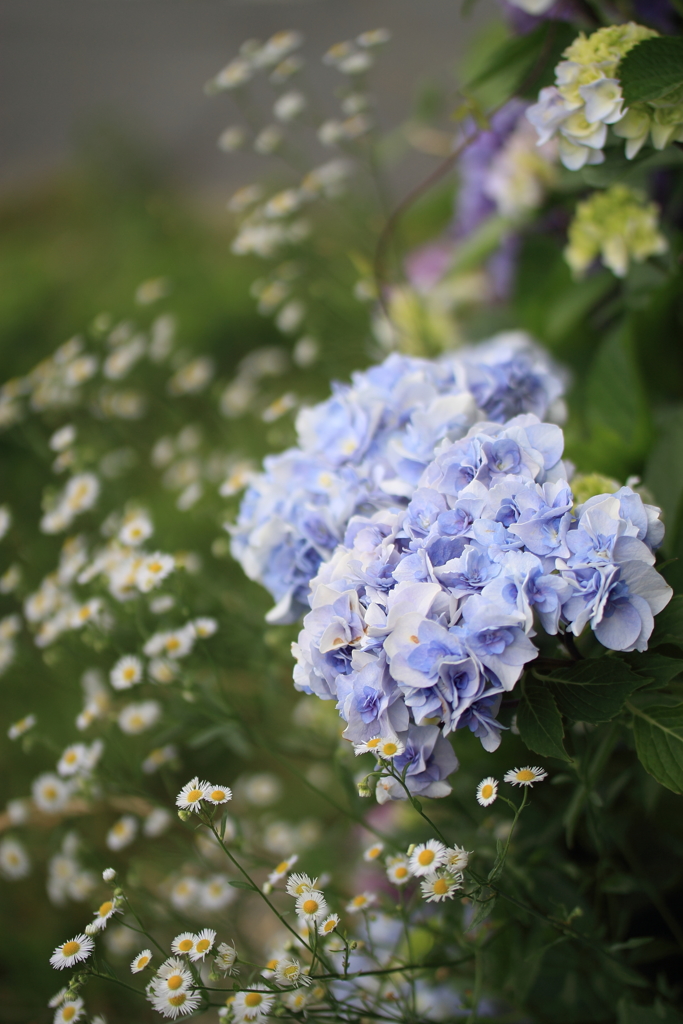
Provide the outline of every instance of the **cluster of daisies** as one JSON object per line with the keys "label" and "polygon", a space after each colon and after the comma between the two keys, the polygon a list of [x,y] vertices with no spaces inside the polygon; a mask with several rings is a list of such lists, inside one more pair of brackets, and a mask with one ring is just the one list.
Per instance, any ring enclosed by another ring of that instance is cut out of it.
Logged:
{"label": "cluster of daisies", "polygon": [[[527,766],[519,769],[512,769],[505,773],[503,781],[514,786],[525,787],[533,787],[534,783],[542,782],[547,776],[547,772],[538,767]],[[490,776],[481,781],[477,787],[476,796],[478,803],[482,806],[487,807],[494,803],[498,796],[498,780]]]}

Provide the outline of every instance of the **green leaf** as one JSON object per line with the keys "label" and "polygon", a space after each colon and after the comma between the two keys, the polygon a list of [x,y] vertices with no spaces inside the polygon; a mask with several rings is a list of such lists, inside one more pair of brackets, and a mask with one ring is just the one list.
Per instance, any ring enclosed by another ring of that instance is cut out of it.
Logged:
{"label": "green leaf", "polygon": [[681,501],[683,494],[683,406],[679,405],[666,411],[658,420],[658,437],[647,462],[644,475],[644,482],[663,511],[666,530],[663,547],[666,552],[674,551]]}
{"label": "green leaf", "polygon": [[575,36],[575,31],[566,23],[555,21],[546,21],[533,31],[522,35],[513,36],[504,41],[493,53],[483,68],[466,85],[467,90],[477,88],[500,76],[512,83],[511,91],[516,91],[526,84],[525,80],[534,76],[533,86],[529,81],[529,88],[533,87],[535,94],[543,85],[548,84],[542,76],[547,68],[553,68],[560,58],[563,51]]}
{"label": "green leaf", "polygon": [[530,750],[543,756],[555,757],[565,760],[570,760],[563,745],[564,731],[562,719],[552,694],[547,687],[526,681],[524,685],[520,706],[517,715],[517,724],[522,740]]}
{"label": "green leaf", "polygon": [[651,1007],[639,1006],[623,998],[618,1005],[618,1024],[682,1024],[683,1019],[679,1013],[664,1004],[657,1004]]}
{"label": "green leaf", "polygon": [[658,687],[664,687],[683,671],[683,659],[671,658],[653,651],[642,653],[635,653],[628,656],[628,664],[635,672],[651,681]]}
{"label": "green leaf", "polygon": [[662,36],[645,40],[636,45],[621,61],[617,73],[622,85],[625,103],[629,105],[637,102],[658,100],[683,84],[683,38]]}
{"label": "green leaf", "polygon": [[497,897],[491,895],[486,899],[486,894],[492,891],[483,889],[481,895],[485,897],[484,901],[476,902],[476,909],[472,918],[467,927],[467,931],[472,931],[487,918],[488,918],[494,909]]}
{"label": "green leaf", "polygon": [[664,643],[672,643],[683,647],[683,595],[675,595],[666,607],[655,619],[655,628],[649,642],[649,647],[655,647]]}
{"label": "green leaf", "polygon": [[546,678],[556,699],[560,711],[572,720],[593,723],[609,721],[617,715],[630,694],[643,685],[643,677],[635,673],[620,659],[608,657],[579,661],[570,666],[555,671]]}
{"label": "green leaf", "polygon": [[644,455],[649,443],[651,426],[649,409],[635,352],[633,334],[627,322],[606,337],[599,347],[588,374],[585,387],[586,424],[590,438],[585,454],[594,470],[620,476],[626,476],[633,462]]}
{"label": "green leaf", "polygon": [[628,706],[634,717],[634,732],[637,754],[646,771],[654,777],[659,783],[677,794],[683,794],[683,704],[676,707],[652,706],[641,708],[629,703]]}
{"label": "green leaf", "polygon": [[238,879],[236,880],[229,880],[229,884],[234,888],[252,891],[259,891],[255,885],[248,881]]}

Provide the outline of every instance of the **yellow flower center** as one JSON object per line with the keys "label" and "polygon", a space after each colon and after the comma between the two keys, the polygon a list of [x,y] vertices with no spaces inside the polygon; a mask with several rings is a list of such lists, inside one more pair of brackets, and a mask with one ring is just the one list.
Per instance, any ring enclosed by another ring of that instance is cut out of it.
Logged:
{"label": "yellow flower center", "polygon": [[136,965],[138,969],[142,969],[147,966],[151,958],[147,956],[141,956],[138,960]]}
{"label": "yellow flower center", "polygon": [[175,637],[169,637],[166,642],[166,647],[168,651],[176,650],[180,645],[180,641]]}
{"label": "yellow flower center", "polygon": [[369,858],[374,859],[378,857],[382,851],[382,847],[376,846],[369,849],[367,854]]}
{"label": "yellow flower center", "polygon": [[275,872],[279,874],[284,872],[288,870],[289,865],[289,861],[283,861],[278,864],[275,869]]}
{"label": "yellow flower center", "polygon": [[183,991],[173,996],[169,997],[169,1003],[173,1006],[182,1006],[186,1000],[186,995]]}
{"label": "yellow flower center", "polygon": [[489,799],[493,795],[494,787],[490,784],[486,784],[488,785],[483,786],[481,792],[481,797],[484,799]]}
{"label": "yellow flower center", "polygon": [[66,1022],[73,1020],[76,1012],[76,1008],[72,1005],[63,1008],[62,1015],[62,1020]]}
{"label": "yellow flower center", "polygon": [[197,952],[204,953],[210,948],[211,944],[210,940],[206,939],[202,939],[196,944],[196,948]]}
{"label": "yellow flower center", "polygon": [[45,787],[43,792],[46,799],[51,800],[56,799],[57,795],[57,790],[52,786],[49,785]]}
{"label": "yellow flower center", "polygon": [[148,566],[149,571],[153,573],[158,573],[162,571],[163,567],[161,563],[157,561],[151,563],[149,563]]}
{"label": "yellow flower center", "polygon": [[77,759],[77,754],[73,751],[68,751],[64,756],[64,761],[69,765],[74,763]]}
{"label": "yellow flower center", "polygon": [[113,901],[105,901],[99,908],[98,913],[100,917],[104,917],[112,911],[113,905]]}
{"label": "yellow flower center", "polygon": [[295,964],[291,964],[286,967],[283,972],[284,976],[288,979],[295,978],[298,976],[299,971],[299,967]]}
{"label": "yellow flower center", "polygon": [[178,989],[182,986],[183,982],[183,978],[180,974],[176,974],[170,976],[167,981],[167,985],[169,989],[174,990]]}
{"label": "yellow flower center", "polygon": [[371,749],[375,749],[379,744],[381,742],[380,738],[370,739],[367,743],[367,747]]}
{"label": "yellow flower center", "polygon": [[181,940],[178,944],[179,951],[184,952],[188,952],[192,949],[194,944],[191,938]]}
{"label": "yellow flower center", "polygon": [[226,796],[225,791],[220,789],[216,789],[211,792],[211,799],[216,801],[220,801],[224,800]]}
{"label": "yellow flower center", "polygon": [[278,960],[276,959],[272,959],[266,963],[266,969],[271,970],[275,970],[276,966],[277,968]]}
{"label": "yellow flower center", "polygon": [[536,778],[534,772],[529,769],[522,769],[516,773],[517,780],[521,782],[527,782],[532,781]]}
{"label": "yellow flower center", "polygon": [[263,998],[261,994],[257,992],[249,992],[245,997],[245,1006],[251,1007],[255,1007],[261,1004]]}
{"label": "yellow flower center", "polygon": [[66,957],[70,957],[78,953],[81,949],[81,945],[78,941],[72,940],[63,945],[62,950],[62,954]]}
{"label": "yellow flower center", "polygon": [[307,899],[303,904],[303,909],[306,914],[312,914],[316,913],[319,908],[318,900],[313,899]]}
{"label": "yellow flower center", "polygon": [[196,802],[202,798],[204,794],[202,790],[198,789],[192,789],[187,795],[186,800],[191,803]]}
{"label": "yellow flower center", "polygon": [[445,895],[448,891],[448,884],[445,879],[440,878],[434,883],[433,888],[434,893],[438,895]]}
{"label": "yellow flower center", "polygon": [[395,870],[395,878],[401,879],[405,878],[408,874],[408,869],[404,866],[398,866]]}
{"label": "yellow flower center", "polygon": [[433,862],[435,858],[435,854],[433,850],[429,849],[425,849],[419,853],[417,858],[418,862],[421,866],[428,866]]}
{"label": "yellow flower center", "polygon": [[135,667],[131,666],[127,666],[123,671],[123,675],[126,680],[132,680],[136,673]]}
{"label": "yellow flower center", "polygon": [[365,895],[360,895],[353,898],[352,902],[355,907],[360,907],[364,906],[367,901]]}
{"label": "yellow flower center", "polygon": [[388,742],[383,745],[382,751],[385,756],[392,756],[396,754],[398,750],[398,745],[392,742]]}

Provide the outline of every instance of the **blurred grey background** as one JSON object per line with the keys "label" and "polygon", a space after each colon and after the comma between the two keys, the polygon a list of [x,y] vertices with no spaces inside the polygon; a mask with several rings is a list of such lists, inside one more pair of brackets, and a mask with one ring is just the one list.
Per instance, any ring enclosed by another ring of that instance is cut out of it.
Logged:
{"label": "blurred grey background", "polygon": [[177,183],[209,199],[222,196],[248,179],[244,159],[251,163],[258,157],[226,156],[216,148],[217,135],[237,117],[230,95],[207,99],[202,85],[234,56],[241,42],[250,36],[262,39],[283,28],[297,28],[305,34],[309,89],[318,94],[324,110],[340,77],[320,62],[320,55],[333,43],[381,25],[393,31],[393,42],[379,55],[378,72],[385,124],[400,121],[409,110],[416,82],[450,76],[475,34],[499,10],[495,0],[478,0],[471,15],[462,17],[462,0],[0,0],[0,192],[6,194],[38,183],[69,163],[80,139],[102,121],[117,125],[161,157]]}

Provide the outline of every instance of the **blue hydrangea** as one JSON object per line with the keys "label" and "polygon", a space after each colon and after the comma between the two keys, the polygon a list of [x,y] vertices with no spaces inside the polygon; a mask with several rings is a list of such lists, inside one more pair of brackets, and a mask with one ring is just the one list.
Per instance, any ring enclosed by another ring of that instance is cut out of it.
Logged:
{"label": "blue hydrangea", "polygon": [[[479,421],[457,440],[443,439],[425,468],[409,502],[352,517],[336,550],[321,566],[311,584],[310,605],[295,650],[297,689],[333,700],[346,724],[343,737],[361,746],[374,737],[395,738],[401,750],[394,763],[411,793],[435,796],[449,792],[448,777],[457,764],[447,736],[465,727],[476,735],[487,750],[496,750],[502,730],[497,718],[503,696],[513,690],[526,666],[538,656],[534,630],[580,632],[589,625],[604,646],[617,651],[645,650],[657,615],[671,598],[671,590],[654,567],[654,552],[664,536],[658,509],[648,505],[629,487],[593,498],[576,508],[562,457],[564,442],[561,428],[526,412],[501,423]],[[384,777],[378,788],[379,801],[406,797],[398,780]]]}
{"label": "blue hydrangea", "polygon": [[[477,421],[503,422],[516,414],[533,413],[540,418],[561,413],[562,377],[545,355],[523,332],[506,332],[487,343],[433,360],[391,354],[383,363],[352,375],[351,385],[336,384],[329,400],[301,410],[296,421],[298,446],[265,460],[263,472],[252,482],[244,498],[236,523],[230,526],[233,553],[249,577],[265,585],[276,604],[267,617],[271,623],[295,621],[308,606],[310,579],[343,539],[352,516],[408,505],[439,444],[463,438]],[[462,474],[498,476],[514,471],[515,449],[507,439],[490,441],[486,452],[463,452]],[[474,515],[469,497],[458,509],[444,503],[442,511],[452,519]],[[534,455],[524,451],[522,472],[530,473]],[[426,514],[415,507],[415,529],[419,529],[418,516]],[[368,572],[382,572],[381,567],[368,566]],[[448,543],[442,542],[441,555],[444,559]],[[479,460],[475,471],[468,460]]]}

